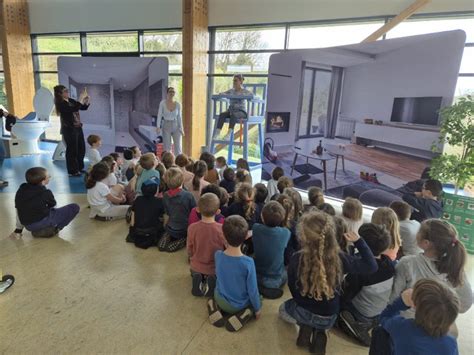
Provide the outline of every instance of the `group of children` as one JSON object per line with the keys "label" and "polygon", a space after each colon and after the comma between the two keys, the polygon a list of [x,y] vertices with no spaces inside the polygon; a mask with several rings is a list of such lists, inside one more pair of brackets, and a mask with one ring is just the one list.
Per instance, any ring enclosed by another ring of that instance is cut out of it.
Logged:
{"label": "group of children", "polygon": [[[153,153],[142,154],[136,146],[124,151],[123,157],[113,154],[102,159],[98,153],[100,137],[89,136],[91,166],[86,183],[90,217],[105,221],[126,217],[130,224],[127,240],[142,248],[157,246],[160,251],[173,252],[186,247],[190,266],[192,295],[207,297],[209,320],[213,325],[237,332],[251,319],[259,319],[262,311],[262,298],[275,299],[284,296],[283,288],[287,283],[292,297],[281,304],[279,311],[280,319],[300,326],[296,344],[318,354],[325,354],[328,330],[336,325],[371,349],[372,353],[406,354],[406,349],[425,349],[421,353],[455,354],[457,350],[455,335],[454,321],[458,313],[467,311],[472,303],[472,293],[464,272],[466,253],[453,226],[439,219],[441,184],[434,180],[425,181],[421,192],[373,211],[371,223],[364,223],[362,205],[357,199],[347,198],[342,205],[342,215],[337,216],[334,207],[325,201],[322,190],[312,186],[308,191],[309,205],[304,205],[300,194],[280,167],[274,168],[270,182],[253,185],[249,167],[245,160],[240,159],[235,170],[227,165],[225,158],[203,153],[196,162],[182,153],[176,157],[166,151],[159,161]],[[16,201],[19,219],[29,231],[46,226],[59,230],[72,220],[80,209],[75,204],[56,210],[53,194],[45,188],[49,176],[44,168],[32,168],[26,174],[27,183],[18,190]]]}

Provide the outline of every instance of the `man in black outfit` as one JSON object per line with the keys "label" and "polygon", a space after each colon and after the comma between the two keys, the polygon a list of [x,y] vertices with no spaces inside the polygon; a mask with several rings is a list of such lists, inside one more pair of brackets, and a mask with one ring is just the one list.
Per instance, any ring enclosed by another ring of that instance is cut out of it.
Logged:
{"label": "man in black outfit", "polygon": [[61,133],[66,144],[66,163],[69,176],[80,176],[84,168],[85,144],[79,110],[87,110],[90,104],[89,96],[86,95],[85,88],[81,95],[84,99],[77,101],[69,97],[68,89],[64,85],[59,85],[54,88],[55,100],[55,104],[57,112],[60,116],[61,126]]}

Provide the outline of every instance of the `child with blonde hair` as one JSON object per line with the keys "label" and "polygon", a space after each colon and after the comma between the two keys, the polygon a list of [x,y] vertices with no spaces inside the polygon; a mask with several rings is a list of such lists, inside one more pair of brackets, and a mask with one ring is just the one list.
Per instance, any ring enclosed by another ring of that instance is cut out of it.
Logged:
{"label": "child with blonde hair", "polygon": [[294,207],[294,217],[296,221],[297,221],[303,212],[303,203],[302,198],[299,192],[294,189],[295,188],[288,187],[283,190],[283,194],[285,194],[289,196],[293,201]]}
{"label": "child with blonde hair", "polygon": [[348,230],[358,234],[358,230],[363,223],[363,207],[360,201],[354,198],[349,197],[345,199],[345,200],[342,206],[342,217],[345,221],[348,227]]}
{"label": "child with blonde hair", "polygon": [[320,208],[325,202],[323,192],[321,188],[314,186],[313,186],[308,189],[308,195],[309,205],[305,205],[305,211],[309,210],[312,207]]}
{"label": "child with blonde hair", "polygon": [[236,201],[229,207],[227,212],[227,216],[236,215],[240,215],[246,220],[249,225],[249,229],[251,229],[256,221],[257,217],[256,215],[257,207],[254,201],[255,195],[255,190],[250,184],[246,183],[241,183],[238,187],[236,194]]}
{"label": "child with blonde hair", "polygon": [[188,180],[184,185],[187,191],[188,191],[193,195],[196,202],[199,201],[201,194],[202,189],[211,184],[207,181],[205,179],[208,170],[206,162],[202,160],[199,160],[194,163],[193,168],[193,172],[194,176],[192,180]]}
{"label": "child with blonde hair", "polygon": [[282,194],[285,188],[293,187],[294,186],[293,181],[291,178],[284,176],[283,176],[279,178],[277,182],[277,188],[279,193]]}
{"label": "child with blonde hair", "polygon": [[397,255],[401,245],[400,228],[398,218],[394,211],[390,208],[386,207],[382,207],[376,209],[372,215],[371,221],[372,223],[385,226],[389,232],[391,236],[389,247],[383,254],[388,256],[392,260],[397,260]]}
{"label": "child with blonde hair", "polygon": [[155,169],[158,163],[156,156],[152,153],[147,153],[140,156],[139,163],[143,170],[137,180],[136,187],[136,194],[141,196],[141,186],[143,182],[149,179],[155,178],[160,179],[161,177],[159,172]]}
{"label": "child with blonde hair", "polygon": [[309,348],[311,353],[325,354],[327,339],[326,331],[332,327],[337,318],[339,311],[341,282],[345,273],[374,273],[377,269],[377,264],[373,255],[366,243],[357,234],[350,232],[345,235],[349,242],[353,242],[359,251],[359,256],[351,256],[341,251],[336,240],[334,223],[332,217],[322,212],[309,212],[302,216],[297,227],[301,245],[301,252],[292,255],[288,269],[288,284],[293,298],[283,303],[279,310],[281,319],[300,326],[297,342],[298,346]]}

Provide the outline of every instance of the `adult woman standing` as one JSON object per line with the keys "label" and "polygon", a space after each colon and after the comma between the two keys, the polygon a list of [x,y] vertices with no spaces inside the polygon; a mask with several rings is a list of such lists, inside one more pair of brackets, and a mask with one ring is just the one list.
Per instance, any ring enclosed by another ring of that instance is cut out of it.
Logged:
{"label": "adult woman standing", "polygon": [[90,98],[87,96],[85,88],[81,96],[83,98],[77,101],[69,97],[69,90],[63,85],[54,86],[55,103],[56,111],[60,115],[61,129],[61,133],[64,139],[66,147],[66,163],[69,176],[80,176],[84,168],[85,145],[84,136],[80,119],[79,110],[87,110],[90,104]]}
{"label": "adult woman standing", "polygon": [[164,151],[171,151],[171,136],[173,139],[175,156],[181,154],[181,137],[184,136],[184,132],[182,124],[181,107],[179,103],[174,100],[175,94],[175,89],[172,87],[168,87],[167,92],[167,98],[161,101],[159,106],[157,118],[157,133],[162,133],[164,149]]}

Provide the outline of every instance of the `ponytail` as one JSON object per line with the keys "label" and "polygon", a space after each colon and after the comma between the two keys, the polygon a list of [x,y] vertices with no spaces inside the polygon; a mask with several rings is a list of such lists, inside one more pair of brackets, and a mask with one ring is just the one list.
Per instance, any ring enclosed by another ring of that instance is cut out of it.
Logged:
{"label": "ponytail", "polygon": [[97,182],[101,181],[107,177],[110,173],[110,168],[107,164],[106,162],[99,162],[93,166],[91,171],[87,179],[86,184],[86,188],[89,189],[95,187]]}
{"label": "ponytail", "polygon": [[199,160],[194,163],[193,167],[193,171],[194,175],[192,182],[193,191],[199,191],[200,189],[200,182],[207,172],[207,165],[203,160]]}
{"label": "ponytail", "polygon": [[463,244],[459,240],[455,228],[448,222],[438,219],[430,219],[423,222],[420,229],[419,234],[420,237],[431,242],[438,258],[436,265],[439,272],[443,274],[447,274],[447,280],[451,283],[453,287],[458,287],[464,283],[464,268],[466,261],[466,251]]}
{"label": "ponytail", "polygon": [[241,183],[238,188],[237,193],[237,197],[238,201],[242,203],[244,211],[245,216],[244,217],[247,221],[251,220],[256,210],[256,205],[254,201],[255,190],[250,184],[246,183]]}
{"label": "ponytail", "polygon": [[291,220],[294,219],[294,205],[293,201],[290,196],[289,196],[285,194],[282,194],[277,197],[276,201],[280,203],[285,210],[285,212],[284,227],[289,228],[291,228]]}

